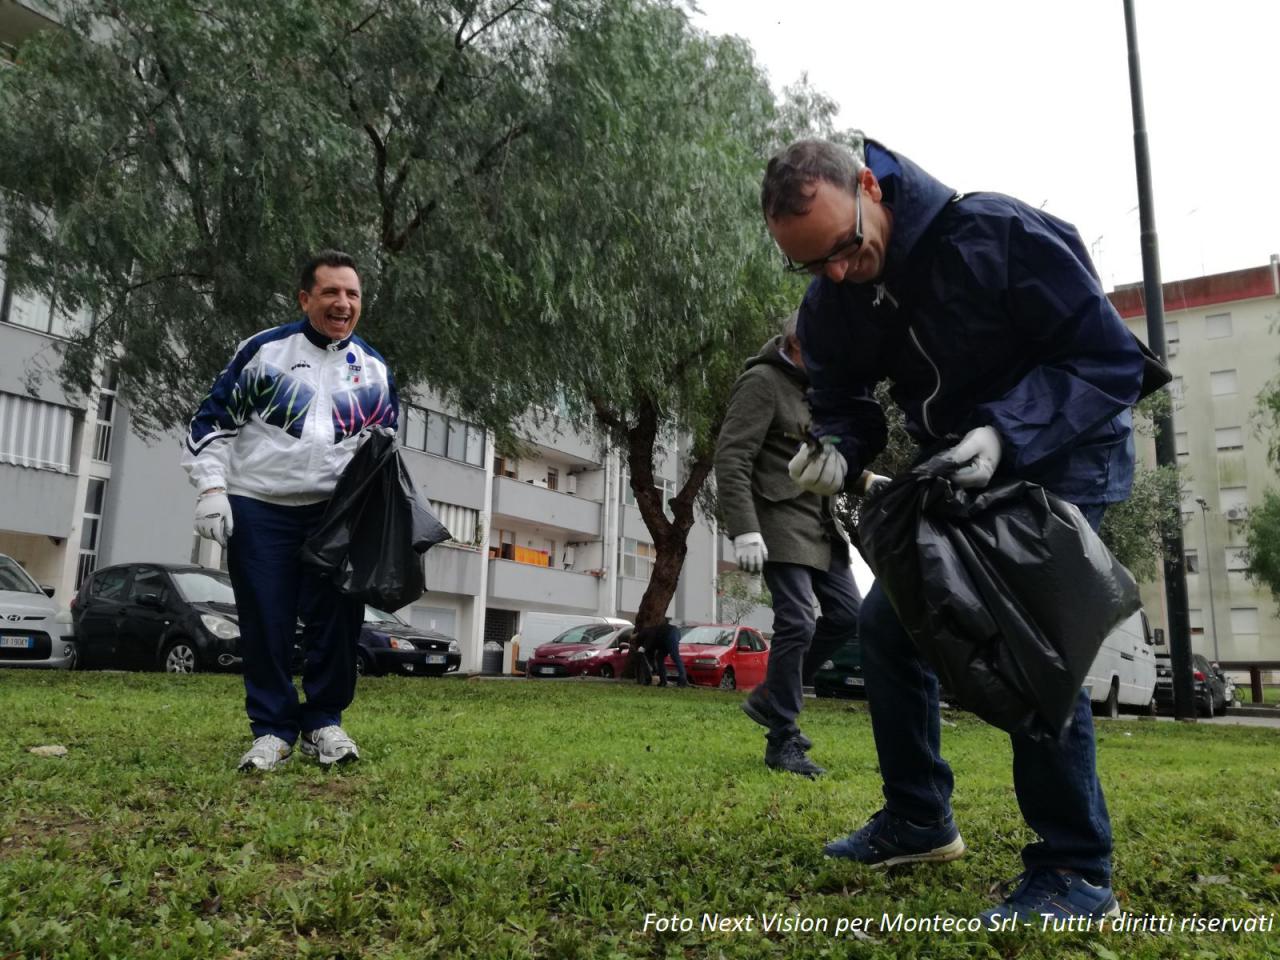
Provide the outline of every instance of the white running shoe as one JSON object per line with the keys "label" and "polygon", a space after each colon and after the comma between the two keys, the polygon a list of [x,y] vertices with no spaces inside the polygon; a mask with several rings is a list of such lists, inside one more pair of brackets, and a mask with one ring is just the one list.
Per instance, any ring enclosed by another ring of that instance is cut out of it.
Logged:
{"label": "white running shoe", "polygon": [[252,746],[241,758],[238,765],[239,771],[252,771],[257,770],[270,771],[284,764],[292,754],[293,748],[288,742],[274,735],[265,735],[255,739]]}
{"label": "white running shoe", "polygon": [[358,747],[345,731],[339,725],[330,725],[316,730],[303,733],[299,742],[303,755],[317,759],[321,765],[343,764],[359,760]]}

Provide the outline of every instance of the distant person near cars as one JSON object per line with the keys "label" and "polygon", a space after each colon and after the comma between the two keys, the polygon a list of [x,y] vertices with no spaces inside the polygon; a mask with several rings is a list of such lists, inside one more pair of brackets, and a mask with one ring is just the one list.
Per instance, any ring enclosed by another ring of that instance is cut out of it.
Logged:
{"label": "distant person near cars", "polygon": [[[796,331],[796,315],[790,316],[781,333],[766,342],[734,384],[715,454],[717,488],[739,567],[747,573],[762,574],[773,599],[774,622],[765,683],[755,688],[741,706],[750,718],[767,729],[764,762],[769,768],[815,778],[826,771],[806,755],[811,743],[798,726],[806,661],[815,667],[856,634],[861,598],[851,572],[848,539],[833,511],[832,499],[801,488],[787,472],[798,439],[806,432],[810,417],[803,395],[808,384]],[[821,617],[814,617],[814,597],[821,608]]]}
{"label": "distant person near cars", "polygon": [[677,687],[686,687],[690,685],[680,650],[680,630],[665,617],[663,623],[655,627],[653,636],[654,650],[654,668],[659,680],[659,687],[666,687],[668,683],[666,668],[666,661],[669,656],[677,670]]}
{"label": "distant person near cars", "polygon": [[[809,402],[820,443],[801,445],[788,468],[800,487],[822,496],[838,495],[886,445],[886,421],[873,389],[886,380],[913,436],[931,455],[946,455],[954,463],[953,486],[981,491],[995,475],[1034,482],[1077,506],[1096,531],[1107,505],[1127,499],[1133,478],[1134,450],[1130,409],[1145,391],[1167,382],[1167,373],[1149,358],[1108,301],[1075,228],[1015,199],[995,193],[958,194],[901,155],[857,134],[852,148],[821,140],[799,140],[769,160],[760,193],[764,220],[791,270],[813,276],[799,311],[798,334],[810,380]],[[878,583],[861,606],[860,638],[867,695],[883,785],[884,807],[850,835],[826,846],[827,855],[875,866],[956,859],[966,850],[951,811],[952,771],[941,755],[938,679],[919,655]],[[1097,772],[1089,695],[1080,692],[1072,719],[1059,740],[1012,736],[1014,786],[1021,813],[1039,839],[1022,850],[1024,870],[1000,904],[983,913],[984,921],[1040,921],[1039,915],[1095,918],[1119,912],[1111,887],[1112,829]]]}
{"label": "distant person near cars", "polygon": [[[343,595],[316,571],[299,564],[299,549],[321,521],[332,491],[370,426],[398,427],[398,402],[394,380],[382,356],[353,333],[361,315],[361,283],[353,258],[333,249],[312,256],[302,271],[298,301],[304,316],[295,322],[265,330],[242,342],[193,417],[182,462],[198,492],[195,530],[227,548],[241,636],[247,711],[254,742],[238,763],[241,770],[271,770],[288,759],[300,737],[302,752],[325,765],[358,760],[358,748],[341,726],[342,713],[354,699],[358,644],[365,604]],[[304,703],[300,703],[288,666],[298,617],[304,623]]]}

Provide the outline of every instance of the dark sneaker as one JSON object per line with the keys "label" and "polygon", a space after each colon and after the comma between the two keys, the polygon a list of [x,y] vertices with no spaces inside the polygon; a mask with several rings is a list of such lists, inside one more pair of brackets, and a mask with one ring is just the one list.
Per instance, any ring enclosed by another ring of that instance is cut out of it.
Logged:
{"label": "dark sneaker", "polygon": [[801,746],[799,737],[794,736],[779,743],[769,740],[765,752],[765,764],[772,770],[792,773],[813,779],[825,774],[825,770],[809,758]]}
{"label": "dark sneaker", "polygon": [[[774,709],[764,686],[759,684],[740,705],[742,711],[753,721],[769,730],[774,730],[787,726],[787,722]],[[801,732],[797,731],[795,738],[804,752],[812,748],[812,741]]]}
{"label": "dark sneaker", "polygon": [[827,856],[852,860],[877,868],[889,867],[900,864],[923,862],[945,862],[957,859],[965,852],[965,845],[952,818],[939,825],[922,826],[892,815],[883,809],[878,812],[859,830],[842,839],[827,844],[823,850]]}
{"label": "dark sneaker", "polygon": [[1012,921],[1018,924],[1028,922],[1039,924],[1041,915],[1055,919],[1080,918],[1098,919],[1119,915],[1120,909],[1110,886],[1092,884],[1079,873],[1048,868],[1026,870],[1012,883],[1012,889],[1002,903],[983,912],[980,917],[990,927],[995,927],[1002,921]]}

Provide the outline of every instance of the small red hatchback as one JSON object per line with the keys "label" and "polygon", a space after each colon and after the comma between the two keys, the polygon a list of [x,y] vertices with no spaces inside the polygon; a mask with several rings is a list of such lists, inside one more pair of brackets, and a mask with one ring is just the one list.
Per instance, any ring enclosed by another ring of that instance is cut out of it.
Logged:
{"label": "small red hatchback", "polygon": [[[725,690],[740,689],[748,690],[763,682],[767,668],[768,644],[760,633],[753,628],[729,624],[689,626],[681,629],[680,651],[690,682],[699,685],[718,687]],[[674,666],[668,658],[666,670],[669,681],[676,676]]]}

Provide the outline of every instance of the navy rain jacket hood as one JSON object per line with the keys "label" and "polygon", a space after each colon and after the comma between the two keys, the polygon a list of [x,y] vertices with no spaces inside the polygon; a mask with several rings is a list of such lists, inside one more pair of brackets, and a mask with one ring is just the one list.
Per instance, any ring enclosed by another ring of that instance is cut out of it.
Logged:
{"label": "navy rain jacket hood", "polygon": [[1130,409],[1151,382],[1162,379],[1106,297],[1076,230],[1069,224],[1010,197],[992,193],[959,195],[904,157],[867,140],[867,159],[893,215],[883,274],[874,284],[836,283],[823,275],[812,280],[801,307],[798,331],[811,384],[809,399],[818,436],[836,435],[851,477],[858,477],[887,443],[884,415],[872,392],[880,380],[891,380],[891,396],[904,412],[909,432],[928,451],[951,445],[970,429],[987,424],[999,432],[1004,447],[998,474],[1030,480],[1079,505],[1124,501],[1132,484],[1134,455]]}

